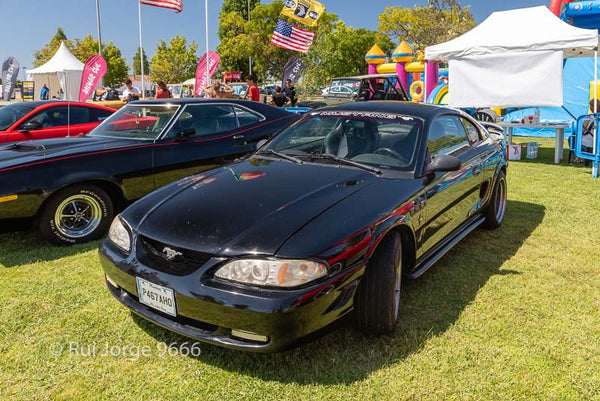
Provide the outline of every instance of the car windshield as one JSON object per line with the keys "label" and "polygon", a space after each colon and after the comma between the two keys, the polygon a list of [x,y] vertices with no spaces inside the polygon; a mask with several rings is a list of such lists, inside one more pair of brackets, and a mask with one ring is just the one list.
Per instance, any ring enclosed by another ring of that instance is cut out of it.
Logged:
{"label": "car windshield", "polygon": [[[300,121],[281,132],[264,150],[270,150],[304,160],[328,163],[335,163],[337,159],[344,159],[384,169],[411,170],[414,163],[417,143],[423,126],[422,120],[416,117],[391,113],[331,110],[311,113]],[[323,155],[335,157],[322,157]]]}
{"label": "car windshield", "polygon": [[31,105],[17,104],[9,105],[0,108],[0,130],[6,130],[17,121],[27,114],[35,109],[35,107]]}
{"label": "car windshield", "polygon": [[141,105],[129,104],[114,113],[96,128],[89,133],[88,136],[126,139],[145,140],[153,140],[157,139],[179,108],[179,106],[167,104],[155,105]]}

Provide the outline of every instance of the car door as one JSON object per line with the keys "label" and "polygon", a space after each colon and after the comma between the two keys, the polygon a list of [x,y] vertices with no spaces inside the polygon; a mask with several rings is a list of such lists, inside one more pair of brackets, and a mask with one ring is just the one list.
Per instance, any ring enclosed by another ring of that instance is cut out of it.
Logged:
{"label": "car door", "polygon": [[200,104],[189,104],[185,106],[163,139],[155,146],[154,165],[154,183],[156,188],[185,176],[218,166],[254,150],[258,141],[268,136],[265,131],[252,129],[263,121],[265,117],[253,111],[238,105],[223,103],[204,103]]}
{"label": "car door", "polygon": [[[87,108],[79,107],[56,106],[44,109],[25,120],[16,130],[10,133],[10,141],[17,141],[56,138],[71,136],[76,136],[80,134],[88,132],[91,128],[87,129],[89,125],[89,113]],[[71,125],[67,124],[70,118]],[[31,129],[32,126],[36,128]]]}
{"label": "car door", "polygon": [[461,167],[458,171],[436,173],[434,179],[428,183],[420,200],[423,204],[422,215],[424,219],[419,236],[419,248],[418,257],[431,250],[449,238],[453,232],[469,219],[480,206],[480,188],[482,181],[482,165],[479,151],[467,134],[461,116],[448,114],[437,117],[430,126],[427,147],[428,153],[432,159],[441,155],[452,155],[458,157],[461,161]]}

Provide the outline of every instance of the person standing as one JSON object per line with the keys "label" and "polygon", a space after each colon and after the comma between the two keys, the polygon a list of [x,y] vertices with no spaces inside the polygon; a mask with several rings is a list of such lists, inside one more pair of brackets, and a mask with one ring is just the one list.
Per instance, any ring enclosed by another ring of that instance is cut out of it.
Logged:
{"label": "person standing", "polygon": [[49,90],[46,84],[44,84],[41,90],[40,97],[41,100],[48,100],[49,98]]}
{"label": "person standing", "polygon": [[163,98],[172,98],[172,95],[167,86],[163,81],[158,81],[157,84],[157,89],[155,97],[156,99]]}
{"label": "person standing", "polygon": [[287,79],[285,83],[286,87],[283,89],[283,93],[291,100],[291,106],[295,108],[298,98],[297,100],[296,90],[292,83],[291,79]]}
{"label": "person standing", "polygon": [[271,104],[277,107],[290,106],[292,103],[291,99],[282,92],[282,88],[280,86],[276,86],[275,88],[275,92],[272,96],[272,99]]}
{"label": "person standing", "polygon": [[229,98],[234,93],[234,89],[231,86],[224,82],[215,81],[212,84],[205,87],[205,92],[212,98]]}
{"label": "person standing", "polygon": [[246,77],[246,82],[248,85],[249,100],[260,102],[260,94],[258,86],[255,83],[255,79],[253,75],[249,73]]}
{"label": "person standing", "polygon": [[133,86],[131,79],[127,79],[125,82],[126,88],[123,92],[123,94],[121,98],[122,102],[128,102],[136,100],[140,100],[141,92],[139,88]]}

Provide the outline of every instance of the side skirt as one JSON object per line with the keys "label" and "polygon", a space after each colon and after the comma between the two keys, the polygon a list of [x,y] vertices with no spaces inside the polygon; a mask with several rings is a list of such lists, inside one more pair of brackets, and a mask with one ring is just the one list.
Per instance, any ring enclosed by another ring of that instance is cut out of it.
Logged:
{"label": "side skirt", "polygon": [[479,215],[476,219],[469,223],[461,230],[436,252],[432,255],[417,263],[416,269],[406,276],[412,279],[418,278],[424,273],[436,262],[444,255],[455,245],[476,228],[485,221],[485,217]]}

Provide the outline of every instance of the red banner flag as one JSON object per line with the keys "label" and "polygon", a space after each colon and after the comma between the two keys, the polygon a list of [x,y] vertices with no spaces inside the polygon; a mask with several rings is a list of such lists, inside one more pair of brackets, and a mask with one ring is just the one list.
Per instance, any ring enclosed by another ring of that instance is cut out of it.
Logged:
{"label": "red banner flag", "polygon": [[102,77],[106,74],[107,66],[105,59],[99,55],[93,55],[88,58],[85,63],[81,81],[79,99],[80,102],[84,102],[90,95]]}
{"label": "red banner flag", "polygon": [[183,9],[183,0],[140,0],[141,4],[159,7],[172,9],[176,11],[177,12],[181,12]]}
{"label": "red banner flag", "polygon": [[[206,73],[207,69],[206,53],[200,57],[197,68],[196,73],[195,92],[195,96],[200,97],[204,94],[204,88],[208,85]],[[209,51],[208,68],[209,73],[207,78],[210,78],[215,72],[217,68],[220,61],[220,57],[217,53],[213,51]]]}

